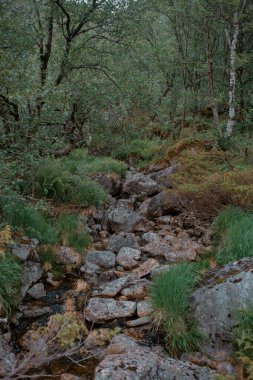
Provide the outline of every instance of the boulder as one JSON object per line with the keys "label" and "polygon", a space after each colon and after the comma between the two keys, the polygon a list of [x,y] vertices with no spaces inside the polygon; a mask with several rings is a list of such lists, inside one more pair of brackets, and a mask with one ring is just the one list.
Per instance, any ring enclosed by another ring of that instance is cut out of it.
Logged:
{"label": "boulder", "polygon": [[119,252],[122,247],[127,247],[137,249],[139,248],[139,246],[137,238],[133,233],[128,233],[120,232],[119,234],[115,234],[113,235],[109,238],[108,249],[114,252]]}
{"label": "boulder", "polygon": [[137,314],[139,318],[146,317],[146,316],[150,316],[152,314],[153,310],[152,306],[151,301],[141,301],[137,303]]}
{"label": "boulder", "polygon": [[117,207],[108,211],[108,225],[109,229],[113,232],[128,232],[141,231],[145,232],[151,229],[155,224],[142,216],[140,214],[125,207]]}
{"label": "boulder", "polygon": [[182,203],[180,197],[180,195],[173,191],[163,191],[153,197],[152,198],[148,206],[148,215],[152,217],[159,217],[165,215],[171,214],[172,215],[176,215],[182,211],[183,207],[182,208]]}
{"label": "boulder", "polygon": [[123,193],[131,195],[136,194],[141,194],[152,195],[158,193],[160,189],[159,185],[149,176],[141,173],[136,173],[138,174],[132,174],[128,175],[124,184],[123,185]]}
{"label": "boulder", "polygon": [[127,269],[132,269],[138,266],[138,264],[137,260],[139,260],[141,256],[141,251],[139,250],[127,247],[122,247],[119,252],[116,258],[117,263],[123,267]]}
{"label": "boulder", "polygon": [[203,352],[218,361],[228,359],[233,352],[232,336],[231,332],[237,323],[238,310],[252,307],[253,281],[253,258],[247,258],[210,271],[203,280],[203,286],[199,287],[193,294],[192,307],[195,317],[198,321],[199,326],[208,339],[203,347]]}
{"label": "boulder", "polygon": [[125,318],[133,316],[136,312],[136,303],[129,301],[118,301],[113,299],[99,298],[91,298],[89,301],[87,306],[84,312],[85,319],[91,322],[96,323],[103,323],[104,321],[111,320],[117,318]]}
{"label": "boulder", "polygon": [[206,367],[199,367],[195,365],[175,359],[169,358],[161,347],[157,347],[151,348],[140,344],[132,338],[123,334],[119,334],[113,338],[108,349],[107,350],[105,358],[96,369],[95,374],[95,380],[116,380],[120,379],[133,380],[197,380],[214,380],[217,374],[213,371]]}
{"label": "boulder", "polygon": [[166,188],[172,188],[172,180],[171,175],[175,173],[177,168],[177,166],[175,165],[173,165],[169,167],[154,173],[149,174],[150,177],[156,182],[162,186]]}
{"label": "boulder", "polygon": [[105,269],[109,269],[114,267],[116,262],[116,256],[113,252],[109,251],[92,251],[88,252],[85,259],[85,263],[88,264],[94,264],[100,268]]}
{"label": "boulder", "polygon": [[114,173],[99,173],[92,177],[93,180],[103,186],[104,188],[110,195],[115,196],[119,194],[121,187],[121,180],[120,176]]}

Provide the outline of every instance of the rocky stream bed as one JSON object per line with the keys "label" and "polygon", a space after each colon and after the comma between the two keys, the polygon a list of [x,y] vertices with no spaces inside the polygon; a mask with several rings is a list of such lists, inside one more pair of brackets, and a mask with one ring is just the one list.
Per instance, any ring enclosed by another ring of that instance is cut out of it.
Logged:
{"label": "rocky stream bed", "polygon": [[150,289],[152,281],[158,273],[169,270],[174,263],[197,261],[210,250],[210,231],[193,227],[185,224],[178,204],[166,194],[166,189],[171,188],[170,176],[176,167],[162,168],[155,168],[146,174],[130,171],[123,183],[116,177],[101,175],[96,179],[108,189],[111,196],[109,204],[97,210],[81,211],[81,216],[88,226],[94,241],[84,257],[69,247],[58,247],[56,261],[66,269],[63,278],[55,279],[50,269],[42,265],[38,254],[40,247],[36,240],[24,240],[12,248],[13,253],[23,261],[24,271],[21,289],[23,300],[11,320],[10,325],[1,319],[0,351],[5,352],[5,360],[11,362],[16,354],[24,349],[27,335],[45,324],[50,316],[57,313],[73,312],[85,322],[89,332],[84,344],[86,359],[79,364],[66,357],[52,362],[43,368],[44,379],[53,377],[62,380],[94,379],[99,380],[134,379],[215,379],[217,373],[234,373],[231,357],[233,350],[231,342],[226,334],[235,323],[234,308],[229,308],[234,299],[237,309],[247,304],[251,298],[253,287],[252,277],[253,260],[249,259],[210,271],[192,297],[192,314],[198,318],[201,329],[205,332],[207,339],[201,353],[184,354],[181,358],[170,358],[154,336],[152,328],[152,306],[150,300]]}

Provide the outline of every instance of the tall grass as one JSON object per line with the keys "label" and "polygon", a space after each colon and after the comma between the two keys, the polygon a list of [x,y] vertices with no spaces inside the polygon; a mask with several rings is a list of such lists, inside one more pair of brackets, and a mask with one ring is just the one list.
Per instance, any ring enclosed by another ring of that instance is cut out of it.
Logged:
{"label": "tall grass", "polygon": [[183,264],[181,265],[175,265],[170,271],[158,275],[152,288],[152,301],[154,309],[154,318],[153,325],[164,338],[164,342],[168,352],[172,355],[177,356],[183,352],[195,350],[199,348],[202,341],[203,337],[197,327],[196,322],[191,319],[189,315],[190,303],[189,299],[191,294],[199,279],[199,275],[195,264]]}
{"label": "tall grass", "polygon": [[236,357],[239,363],[242,367],[243,373],[243,378],[248,379],[253,379],[253,369],[253,310],[252,305],[250,309],[240,310],[240,314],[238,320],[238,327],[234,333],[235,341]]}
{"label": "tall grass", "polygon": [[91,242],[91,238],[87,232],[83,223],[79,220],[77,215],[71,214],[67,214],[60,216],[57,223],[60,239],[62,244],[66,246],[70,246],[74,248],[79,252],[83,252],[84,249],[88,247]]}
{"label": "tall grass", "polygon": [[1,254],[0,259],[0,304],[2,304],[7,314],[9,314],[14,307],[19,303],[20,299],[20,292],[21,280],[22,268],[21,264],[17,261],[13,255],[9,253],[4,253],[6,254]]}
{"label": "tall grass", "polygon": [[55,243],[57,240],[57,232],[51,221],[45,216],[42,210],[37,207],[30,204],[16,195],[8,197],[0,197],[0,209],[2,220],[10,225],[15,229],[22,230],[27,236],[32,238],[36,238],[42,243]]}
{"label": "tall grass", "polygon": [[245,212],[239,208],[233,207],[229,207],[219,214],[214,223],[214,228],[216,236],[218,246],[217,253],[218,263],[223,264],[237,260],[247,257],[253,256],[253,214]]}

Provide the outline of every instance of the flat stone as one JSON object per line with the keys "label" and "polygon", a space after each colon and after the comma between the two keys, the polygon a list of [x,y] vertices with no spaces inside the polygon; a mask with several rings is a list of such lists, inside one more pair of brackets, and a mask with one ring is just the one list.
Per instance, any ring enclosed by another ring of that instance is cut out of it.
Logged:
{"label": "flat stone", "polygon": [[126,247],[137,249],[139,248],[139,246],[137,238],[133,233],[129,233],[121,232],[119,234],[115,234],[113,235],[109,238],[108,249],[114,252],[119,252],[121,248]]}
{"label": "flat stone", "polygon": [[97,290],[93,291],[92,294],[93,297],[99,296],[100,297],[113,297],[115,296],[134,279],[134,275],[130,275],[123,277],[110,282],[103,285]]}
{"label": "flat stone", "polygon": [[150,316],[146,316],[139,318],[135,320],[131,320],[126,323],[128,327],[136,327],[151,323],[152,319]]}
{"label": "flat stone", "polygon": [[64,265],[80,265],[82,261],[82,256],[72,248],[68,247],[64,247],[62,246],[58,249],[56,250],[55,255],[55,259],[56,263]]}
{"label": "flat stone", "polygon": [[159,266],[161,266],[160,265],[157,260],[153,259],[149,259],[145,262],[139,267],[133,270],[135,271],[132,272],[139,273],[137,274],[141,277],[147,276],[151,271]]}
{"label": "flat stone", "polygon": [[135,300],[142,299],[147,295],[151,285],[150,281],[143,279],[144,280],[139,280],[135,281],[135,283],[125,288],[121,291],[122,296],[126,297],[128,299],[133,299]]}
{"label": "flat stone", "polygon": [[127,269],[132,269],[138,266],[138,264],[137,260],[139,260],[141,256],[141,252],[142,251],[127,247],[123,247],[119,252],[116,258],[117,263],[123,267]]}
{"label": "flat stone", "polygon": [[37,283],[39,284],[36,284],[27,291],[27,294],[36,299],[38,299],[42,297],[46,296],[46,293],[44,285],[41,283]]}
{"label": "flat stone", "polygon": [[41,307],[34,305],[36,306],[32,306],[27,309],[23,310],[24,319],[25,318],[34,318],[39,317],[46,314],[52,313],[52,309],[49,307]]}
{"label": "flat stone", "polygon": [[200,380],[213,380],[217,377],[217,373],[206,367],[200,367],[193,364],[170,358],[160,346],[152,348],[139,344],[136,340],[123,334],[119,334],[113,338],[108,349],[107,349],[105,358],[97,367],[95,371],[95,380],[117,380],[121,379],[130,380]]}
{"label": "flat stone", "polygon": [[85,260],[86,263],[94,264],[101,268],[105,269],[109,269],[114,267],[116,262],[116,257],[114,253],[110,251],[92,251],[87,253]]}
{"label": "flat stone", "polygon": [[141,301],[137,303],[137,314],[139,318],[146,317],[146,316],[150,316],[152,314],[153,310],[151,301]]}
{"label": "flat stone", "polygon": [[149,231],[151,232],[144,233],[142,236],[142,240],[143,240],[147,243],[156,242],[161,240],[160,236],[156,233]]}
{"label": "flat stone", "polygon": [[93,298],[89,300],[89,301],[84,313],[85,319],[91,322],[96,323],[102,323],[107,320],[111,320],[117,318],[125,318],[130,317],[134,315],[136,311],[136,303],[128,301],[118,301],[113,299],[99,298]]}

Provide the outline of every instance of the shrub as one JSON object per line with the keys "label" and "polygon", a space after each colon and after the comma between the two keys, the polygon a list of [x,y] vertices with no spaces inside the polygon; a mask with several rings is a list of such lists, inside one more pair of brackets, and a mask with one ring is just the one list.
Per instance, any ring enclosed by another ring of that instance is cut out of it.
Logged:
{"label": "shrub", "polygon": [[222,264],[248,257],[253,255],[253,214],[245,212],[239,208],[233,207],[229,207],[219,214],[214,223],[214,229],[216,234],[216,238],[218,243],[218,262]]}
{"label": "shrub", "polygon": [[0,210],[2,215],[2,219],[9,224],[14,228],[19,230],[23,230],[25,234],[29,237],[33,238],[37,238],[41,243],[53,243],[57,241],[57,234],[55,229],[52,224],[49,220],[40,209],[38,206],[34,206],[25,201],[18,196],[14,195],[9,197],[0,197]]}
{"label": "shrub", "polygon": [[197,327],[196,322],[189,319],[189,308],[190,304],[189,299],[190,295],[199,279],[199,275],[194,264],[183,264],[181,265],[176,265],[168,272],[158,275],[152,288],[152,301],[154,309],[154,317],[153,324],[160,332],[164,336],[165,346],[171,355],[178,355],[186,351],[191,351],[199,348],[203,338]]}
{"label": "shrub", "polygon": [[70,246],[74,248],[79,252],[83,252],[83,250],[89,246],[91,242],[91,238],[87,232],[84,225],[81,222],[76,215],[72,214],[66,214],[61,216],[58,220],[58,228],[60,239],[62,244],[66,246]]}
{"label": "shrub", "polygon": [[235,332],[235,338],[236,356],[239,363],[242,367],[243,371],[243,378],[250,380],[253,380],[253,308],[246,310],[241,310],[238,322],[238,327]]}
{"label": "shrub", "polygon": [[22,267],[20,263],[9,253],[2,253],[0,256],[0,304],[2,304],[7,314],[9,314],[14,307],[20,302],[20,291],[21,281]]}

